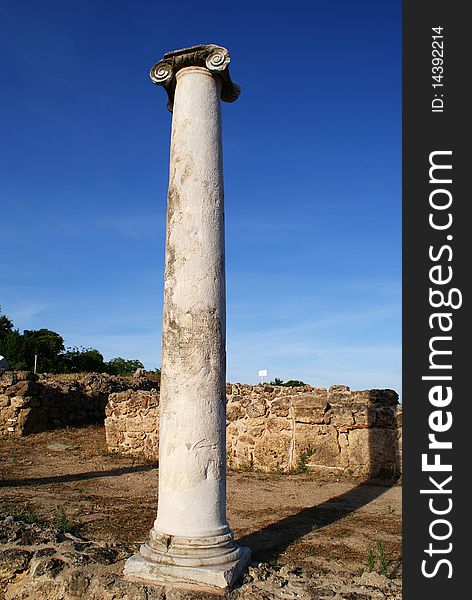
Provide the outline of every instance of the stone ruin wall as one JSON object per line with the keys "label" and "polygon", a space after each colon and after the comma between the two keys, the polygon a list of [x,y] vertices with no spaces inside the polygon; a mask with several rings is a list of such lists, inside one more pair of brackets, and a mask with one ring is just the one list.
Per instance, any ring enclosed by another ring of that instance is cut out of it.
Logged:
{"label": "stone ruin wall", "polygon": [[[389,390],[352,391],[346,386],[333,386],[328,389],[307,386],[295,388],[265,385],[227,384],[227,451],[228,465],[233,468],[284,472],[309,469],[321,473],[341,473],[354,476],[374,476],[380,474],[401,474],[402,412],[396,392]],[[0,435],[25,435],[60,427],[101,423],[104,417],[108,447],[110,451],[158,460],[159,396],[156,381],[145,377],[117,377],[96,373],[58,376],[36,375],[30,372],[7,372],[0,373]]]}
{"label": "stone ruin wall", "polygon": [[[307,386],[290,389],[284,386],[227,384],[227,455],[229,468],[270,472],[311,471],[323,474],[334,473],[359,477],[399,477],[401,470],[402,429],[402,409],[398,402],[398,395],[392,390],[375,390],[351,391],[349,387],[338,385],[328,389]],[[154,461],[158,459],[159,418],[159,395],[156,390],[144,391],[128,390],[111,394],[106,409],[105,429],[109,451],[143,457]]]}
{"label": "stone ruin wall", "polygon": [[26,371],[0,371],[0,435],[10,435],[21,436],[61,427],[83,425],[103,422],[106,404],[111,393],[131,389],[150,389],[157,384],[146,377],[119,377],[96,373],[65,375],[39,375]]}

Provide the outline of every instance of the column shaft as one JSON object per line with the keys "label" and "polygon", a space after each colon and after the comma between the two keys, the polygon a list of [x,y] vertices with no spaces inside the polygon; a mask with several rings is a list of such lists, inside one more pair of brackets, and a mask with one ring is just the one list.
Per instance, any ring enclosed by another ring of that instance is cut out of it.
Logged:
{"label": "column shaft", "polygon": [[168,197],[160,411],[159,488],[158,515],[154,529],[165,534],[210,536],[227,532],[225,498],[225,313],[224,228],[220,99],[221,80],[202,67],[187,67],[177,74],[172,127],[169,192]]}

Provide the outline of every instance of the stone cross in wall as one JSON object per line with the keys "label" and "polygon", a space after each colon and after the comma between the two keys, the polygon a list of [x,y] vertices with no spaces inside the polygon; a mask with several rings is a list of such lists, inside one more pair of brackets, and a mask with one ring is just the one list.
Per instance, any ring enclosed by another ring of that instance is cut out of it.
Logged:
{"label": "stone cross in wall", "polygon": [[242,574],[250,559],[250,550],[236,546],[226,518],[225,379],[225,276],[224,205],[220,100],[232,102],[238,98],[240,89],[231,79],[228,67],[231,58],[225,48],[213,45],[202,45],[167,53],[151,70],[151,81],[164,87],[168,95],[168,108],[173,112],[167,213],[160,405],[159,481],[158,513],[148,540],[125,564],[125,574],[128,578],[160,583],[164,581],[200,584],[221,587],[228,587]]}

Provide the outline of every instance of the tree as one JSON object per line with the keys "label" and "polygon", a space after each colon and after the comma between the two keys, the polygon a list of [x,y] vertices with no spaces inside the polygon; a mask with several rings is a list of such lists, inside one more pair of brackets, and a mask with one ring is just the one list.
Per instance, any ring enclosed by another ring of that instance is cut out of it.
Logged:
{"label": "tree", "polygon": [[289,380],[282,384],[283,385],[287,387],[299,387],[307,385],[303,381],[297,380]]}
{"label": "tree", "polygon": [[[121,357],[115,358],[105,363],[103,356],[97,349],[72,347],[65,350],[63,337],[56,332],[44,328],[37,330],[25,330],[22,334],[14,328],[12,320],[2,314],[0,306],[0,354],[6,358],[11,370],[32,370],[34,365],[34,356],[38,354],[38,363],[37,367],[39,371],[51,373],[106,372],[110,374],[123,376],[132,375],[139,368],[144,369],[142,362],[136,359],[128,360]],[[153,373],[156,377],[160,378],[160,369],[156,369]]]}
{"label": "tree", "polygon": [[133,360],[128,360],[121,357],[113,358],[109,362],[105,363],[105,371],[111,375],[117,375],[124,376],[131,375],[139,368],[144,369],[144,365],[137,359]]}
{"label": "tree", "polygon": [[275,385],[280,386],[284,385],[283,382],[283,380],[278,378],[275,378],[274,380],[270,382],[270,385]]}
{"label": "tree", "polygon": [[64,348],[64,339],[57,333],[47,329],[42,329],[38,330],[25,330],[23,334],[24,340],[24,353],[23,358],[29,366],[25,367],[31,369],[34,363],[34,355],[38,353],[38,370],[42,372],[55,373],[59,373],[64,371],[64,360],[63,356]]}
{"label": "tree", "polygon": [[0,309],[0,341],[8,334],[12,332],[13,330],[13,323],[6,315],[2,315],[1,306]]}
{"label": "tree", "polygon": [[95,372],[100,373],[104,371],[106,365],[102,354],[98,350],[91,348],[80,348],[82,349],[77,348],[68,348],[66,352],[63,355],[64,367],[66,371],[71,373],[88,372]]}
{"label": "tree", "polygon": [[25,341],[23,336],[16,330],[15,330],[8,333],[1,338],[0,339],[0,354],[6,358],[10,368],[13,370],[28,370],[32,369],[32,363],[28,362],[27,355],[25,351]]}

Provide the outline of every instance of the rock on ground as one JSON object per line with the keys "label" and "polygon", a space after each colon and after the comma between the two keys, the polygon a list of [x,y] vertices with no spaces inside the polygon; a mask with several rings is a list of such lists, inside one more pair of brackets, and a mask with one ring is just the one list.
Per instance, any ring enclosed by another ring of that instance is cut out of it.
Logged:
{"label": "rock on ground", "polygon": [[287,565],[281,566],[262,563],[253,563],[235,589],[222,593],[142,585],[126,581],[121,576],[123,565],[132,550],[124,545],[100,543],[80,538],[47,525],[35,523],[26,523],[11,516],[0,515],[0,597],[6,600],[182,600],[208,599],[245,600],[354,600],[401,599],[401,583],[373,572],[354,577],[349,580]]}

